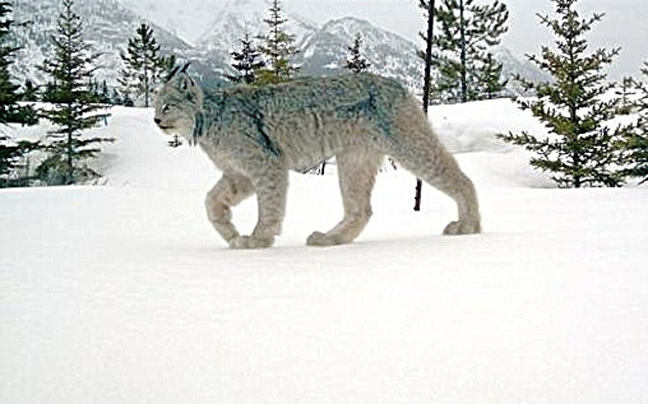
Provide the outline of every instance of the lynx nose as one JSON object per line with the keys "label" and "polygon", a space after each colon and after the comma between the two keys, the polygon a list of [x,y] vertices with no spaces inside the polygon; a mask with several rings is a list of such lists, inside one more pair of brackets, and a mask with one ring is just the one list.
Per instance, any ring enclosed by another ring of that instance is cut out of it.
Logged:
{"label": "lynx nose", "polygon": [[154,118],[154,120],[155,124],[160,125],[162,121],[162,120],[158,118]]}

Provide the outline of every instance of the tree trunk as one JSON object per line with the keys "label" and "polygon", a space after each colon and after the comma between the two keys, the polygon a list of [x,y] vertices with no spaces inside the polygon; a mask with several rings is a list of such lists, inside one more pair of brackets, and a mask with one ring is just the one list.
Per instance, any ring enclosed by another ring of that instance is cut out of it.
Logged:
{"label": "tree trunk", "polygon": [[[435,0],[429,0],[428,17],[428,24],[426,45],[425,66],[424,81],[423,104],[423,109],[427,117],[428,111],[431,83],[432,50],[433,42],[434,15],[435,5]],[[420,211],[421,207],[422,191],[422,180],[417,178],[415,194],[415,202],[414,211]]]}
{"label": "tree trunk", "polygon": [[461,100],[463,104],[468,101],[467,74],[467,57],[466,42],[465,33],[464,0],[460,0],[460,40],[461,50],[460,54],[461,64],[461,68],[460,72],[461,76],[460,80],[461,82]]}

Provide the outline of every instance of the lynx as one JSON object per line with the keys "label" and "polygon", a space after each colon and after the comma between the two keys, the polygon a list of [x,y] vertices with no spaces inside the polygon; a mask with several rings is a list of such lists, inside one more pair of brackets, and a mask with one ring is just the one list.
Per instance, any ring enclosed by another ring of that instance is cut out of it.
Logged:
{"label": "lynx", "polygon": [[[344,211],[343,219],[328,232],[313,232],[306,241],[309,246],[331,246],[352,242],[362,231],[372,215],[371,195],[378,169],[385,155],[389,155],[409,171],[454,199],[458,209],[458,219],[445,226],[444,235],[472,234],[480,232],[480,219],[476,192],[472,182],[460,169],[454,158],[444,147],[433,132],[417,100],[394,80],[370,74],[358,74],[319,78],[304,78],[283,84],[260,87],[248,86],[234,86],[206,94],[187,72],[185,67],[174,70],[159,90],[155,106],[155,123],[166,135],[179,134],[202,149],[222,173],[222,177],[207,195],[205,203],[208,219],[221,237],[233,248],[264,248],[272,246],[280,233],[285,211],[289,171],[312,167],[331,156],[336,158]],[[231,208],[256,192],[258,203],[258,221],[250,236],[241,236],[232,222]]]}

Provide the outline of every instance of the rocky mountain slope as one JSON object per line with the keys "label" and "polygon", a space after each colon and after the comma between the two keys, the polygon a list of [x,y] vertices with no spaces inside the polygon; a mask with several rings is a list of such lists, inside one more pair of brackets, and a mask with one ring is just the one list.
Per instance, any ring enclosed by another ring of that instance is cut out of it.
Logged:
{"label": "rocky mountain slope", "polygon": [[[142,22],[142,18],[115,0],[76,0],[74,11],[83,17],[85,38],[99,56],[96,60],[101,69],[97,71],[99,80],[106,80],[110,83],[115,83],[122,65],[119,53],[124,50],[130,37],[134,36],[137,28]],[[19,80],[30,79],[38,83],[46,82],[46,78],[37,67],[45,58],[51,55],[52,49],[50,37],[56,30],[56,21],[59,14],[60,0],[13,0],[14,21],[27,24],[16,28],[16,43],[23,48],[17,54],[14,73]],[[159,42],[167,52],[181,54],[188,52],[191,48],[188,44],[159,26],[153,25]]]}
{"label": "rocky mountain slope", "polygon": [[[164,53],[174,53],[179,59],[194,61],[194,71],[208,80],[228,72],[231,51],[239,47],[239,40],[247,30],[253,37],[265,32],[263,20],[267,14],[267,3],[256,0],[189,0],[181,2],[174,0],[75,0],[75,11],[84,18],[86,39],[99,54],[97,60],[99,80],[105,80],[111,85],[115,85],[122,63],[119,53],[124,51],[129,38],[133,37],[138,26],[143,22],[151,24]],[[363,20],[350,17],[329,21],[322,25],[307,20],[299,15],[287,14],[286,31],[295,36],[296,44],[300,51],[295,61],[302,66],[301,75],[335,74],[343,71],[348,48],[357,32],[363,36],[365,56],[371,64],[371,71],[398,79],[414,92],[420,92],[422,63],[416,54],[418,45]],[[16,31],[16,42],[23,47],[16,59],[14,73],[19,80],[31,79],[37,83],[44,83],[47,79],[36,67],[51,53],[50,36],[55,32],[60,0],[14,0],[14,19],[19,22],[30,22]],[[507,72],[519,72],[528,76],[534,70],[526,70],[525,65],[504,51]]]}

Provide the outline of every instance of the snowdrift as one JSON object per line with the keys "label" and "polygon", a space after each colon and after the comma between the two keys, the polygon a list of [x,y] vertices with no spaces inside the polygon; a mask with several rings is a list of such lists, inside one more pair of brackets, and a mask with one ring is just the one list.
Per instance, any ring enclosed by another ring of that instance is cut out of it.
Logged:
{"label": "snowdrift", "polygon": [[[383,170],[373,196],[374,218],[355,244],[327,249],[308,248],[302,244],[313,230],[326,230],[340,218],[342,209],[333,168],[327,176],[292,175],[285,229],[274,249],[259,251],[229,251],[206,222],[201,200],[219,175],[200,151],[187,146],[172,149],[152,124],[150,110],[115,108],[109,125],[95,130],[117,141],[106,147],[97,167],[105,173],[105,186],[1,190],[0,199],[0,403],[109,404],[114,403],[300,403],[552,403],[648,403],[645,377],[648,372],[648,188],[560,190],[526,166],[526,154],[496,141],[493,134],[510,130],[543,130],[538,123],[506,100],[432,108],[434,127],[478,186],[485,232],[477,236],[450,238],[439,234],[455,214],[452,202],[431,188],[424,188],[423,212],[412,212],[415,178],[401,170]],[[251,199],[235,210],[235,223],[248,232],[256,221],[256,205]],[[46,129],[30,129],[36,138]]]}

